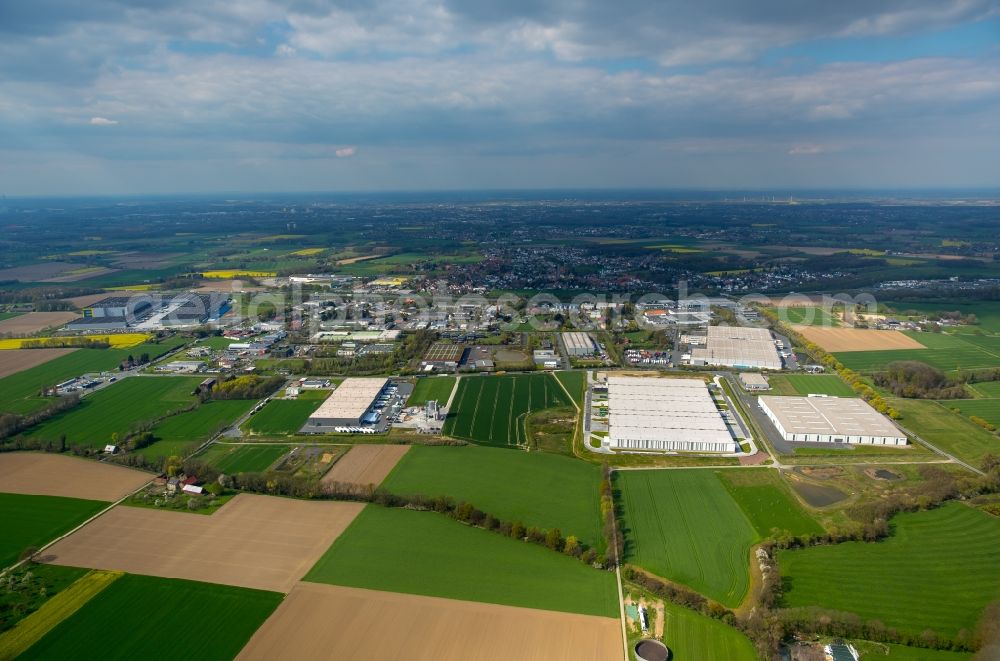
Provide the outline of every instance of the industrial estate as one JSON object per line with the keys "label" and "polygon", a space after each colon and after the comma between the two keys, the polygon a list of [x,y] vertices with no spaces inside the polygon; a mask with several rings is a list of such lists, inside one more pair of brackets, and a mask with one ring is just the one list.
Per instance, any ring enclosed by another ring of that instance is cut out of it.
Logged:
{"label": "industrial estate", "polygon": [[[952,661],[993,658],[1000,618],[1000,327],[998,247],[981,232],[986,211],[964,204],[968,225],[914,221],[930,207],[855,203],[846,218],[864,214],[873,229],[865,244],[829,245],[830,235],[852,236],[836,205],[719,202],[696,207],[680,203],[544,202],[432,205],[419,201],[352,204],[191,202],[182,214],[154,203],[99,213],[91,206],[6,211],[8,252],[0,277],[0,658],[406,659],[638,659],[715,661],[861,659]],[[890,281],[885,273],[913,268],[906,280]],[[658,281],[666,272],[686,280],[683,286]],[[919,235],[891,230],[916,222]]]}

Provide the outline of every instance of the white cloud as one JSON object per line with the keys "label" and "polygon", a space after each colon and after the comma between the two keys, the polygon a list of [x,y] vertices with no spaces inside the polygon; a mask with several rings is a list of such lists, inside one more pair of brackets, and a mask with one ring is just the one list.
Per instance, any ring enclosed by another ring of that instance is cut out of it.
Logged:
{"label": "white cloud", "polygon": [[828,150],[821,145],[813,144],[798,144],[793,146],[788,150],[788,154],[793,156],[806,155],[814,155],[824,153]]}
{"label": "white cloud", "polygon": [[111,126],[119,124],[118,120],[109,119],[104,117],[96,116],[89,119],[89,124],[97,126]]}
{"label": "white cloud", "polygon": [[346,158],[353,157],[356,153],[356,147],[350,146],[352,147],[337,148],[335,152],[336,157],[341,158]]}

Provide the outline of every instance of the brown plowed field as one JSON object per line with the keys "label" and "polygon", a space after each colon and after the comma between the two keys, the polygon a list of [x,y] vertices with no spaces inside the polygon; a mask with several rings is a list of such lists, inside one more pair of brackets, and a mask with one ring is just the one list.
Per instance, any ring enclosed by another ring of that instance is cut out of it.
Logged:
{"label": "brown plowed field", "polygon": [[115,570],[171,578],[178,578],[283,592],[288,592],[310,568],[361,510],[363,504],[322,501],[306,501],[258,495],[240,494],[212,515],[208,515],[123,506],[116,507],[77,532],[47,549],[41,561],[72,566]]}
{"label": "brown plowed field", "polygon": [[31,312],[0,321],[0,334],[24,335],[34,333],[52,326],[61,326],[78,317],[77,313],[66,311],[58,311],[56,312]]}
{"label": "brown plowed field", "polygon": [[132,469],[71,456],[45,453],[15,453],[0,453],[0,492],[68,497],[113,502],[137,489],[152,479],[152,475]]}
{"label": "brown plowed field", "polygon": [[794,326],[795,330],[812,342],[829,352],[867,351],[905,349],[922,349],[926,347],[910,337],[898,331],[890,330],[857,329],[849,328],[830,328],[811,326]]}
{"label": "brown plowed field", "polygon": [[409,448],[409,445],[356,445],[347,452],[322,478],[322,483],[327,484],[334,482],[351,483],[366,485],[371,484],[378,486],[385,479]]}
{"label": "brown plowed field", "polygon": [[241,660],[308,659],[404,659],[411,661],[512,661],[604,661],[622,657],[621,628],[616,619],[310,583],[299,583],[255,634],[237,658]]}
{"label": "brown plowed field", "polygon": [[53,348],[49,349],[7,349],[0,357],[0,378],[40,365],[58,357],[74,351],[74,348]]}

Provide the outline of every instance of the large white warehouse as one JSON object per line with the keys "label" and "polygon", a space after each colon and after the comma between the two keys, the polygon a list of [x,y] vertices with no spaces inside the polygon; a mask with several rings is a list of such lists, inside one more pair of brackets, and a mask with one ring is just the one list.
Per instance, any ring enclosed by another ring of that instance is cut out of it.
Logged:
{"label": "large white warehouse", "polygon": [[611,449],[693,452],[738,452],[739,448],[714,402],[705,382],[699,379],[608,376],[609,432],[608,439]]}
{"label": "large white warehouse", "polygon": [[692,349],[692,363],[702,364],[740,368],[782,370],[783,364],[769,329],[723,326],[710,326],[708,330],[706,346]]}
{"label": "large white warehouse", "polygon": [[758,400],[761,408],[787,441],[888,445],[906,446],[907,438],[890,420],[859,398],[843,398],[824,396],[797,397],[789,396],[760,396]]}

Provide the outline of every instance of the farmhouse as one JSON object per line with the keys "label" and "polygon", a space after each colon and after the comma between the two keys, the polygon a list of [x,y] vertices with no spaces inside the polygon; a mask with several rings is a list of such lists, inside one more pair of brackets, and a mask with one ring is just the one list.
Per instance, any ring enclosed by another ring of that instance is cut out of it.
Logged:
{"label": "farmhouse", "polygon": [[336,427],[356,426],[370,421],[375,402],[386,389],[389,379],[379,377],[369,378],[346,378],[308,419],[302,431],[306,432],[321,433],[325,431],[331,431]]}
{"label": "farmhouse", "polygon": [[761,408],[785,440],[790,441],[886,445],[906,446],[907,438],[889,419],[882,415],[861,399],[823,396],[795,397],[761,396],[757,399]]}
{"label": "farmhouse", "polygon": [[609,431],[608,440],[611,449],[698,452],[739,452],[739,447],[731,434],[704,381],[697,379],[608,376]]}
{"label": "farmhouse", "polygon": [[561,334],[563,343],[569,356],[574,357],[588,357],[594,355],[596,351],[596,346],[589,333],[583,332],[566,332]]}
{"label": "farmhouse", "polygon": [[692,350],[691,363],[744,368],[782,370],[782,362],[769,329],[720,326],[709,326],[706,347],[697,347]]}

